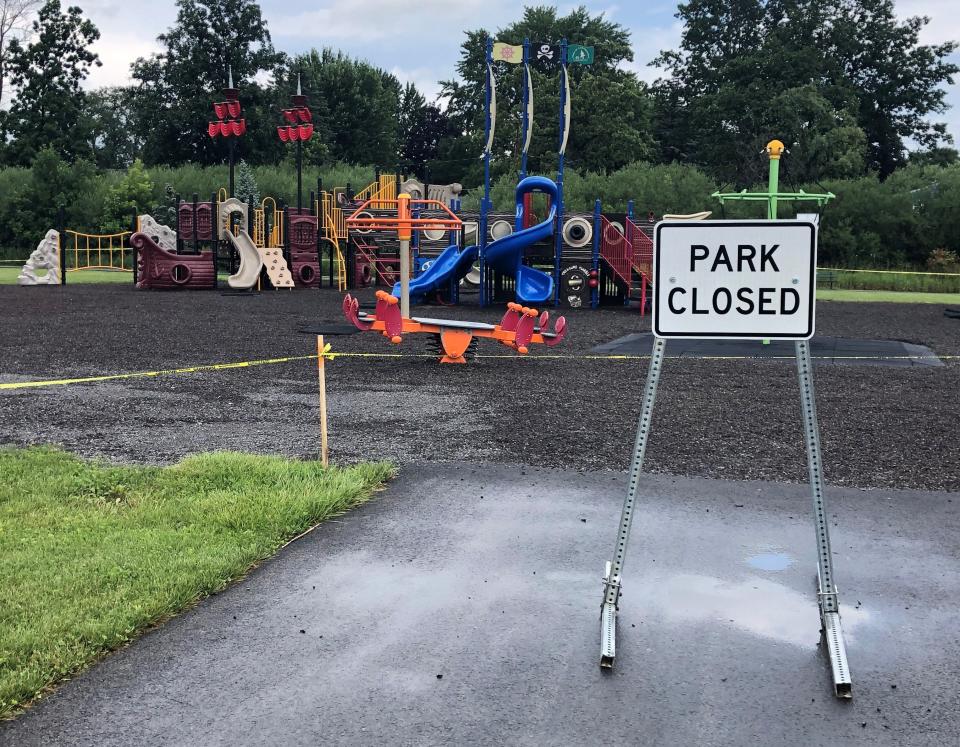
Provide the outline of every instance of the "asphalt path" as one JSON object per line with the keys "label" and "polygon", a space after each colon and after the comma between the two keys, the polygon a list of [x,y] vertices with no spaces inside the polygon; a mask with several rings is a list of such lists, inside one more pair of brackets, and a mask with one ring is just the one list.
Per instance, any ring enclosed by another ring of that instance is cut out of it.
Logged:
{"label": "asphalt path", "polygon": [[854,695],[850,703],[832,696],[828,662],[819,640],[815,587],[815,545],[807,486],[645,475],[626,565],[615,670],[607,674],[598,669],[601,575],[612,548],[626,481],[624,475],[461,463],[410,466],[372,503],[314,530],[238,583],[116,653],[0,729],[0,745],[421,745],[448,744],[589,745],[946,745],[960,742],[960,649],[955,606],[960,590],[958,496],[950,493],[828,488],[828,506]]}

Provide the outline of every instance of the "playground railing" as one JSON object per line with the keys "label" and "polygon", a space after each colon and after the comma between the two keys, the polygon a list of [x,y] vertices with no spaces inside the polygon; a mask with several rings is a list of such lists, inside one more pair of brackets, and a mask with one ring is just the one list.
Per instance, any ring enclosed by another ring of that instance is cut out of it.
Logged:
{"label": "playground railing", "polygon": [[376,180],[360,191],[353,196],[353,201],[365,203],[369,201],[369,207],[373,209],[387,209],[383,202],[396,199],[397,195],[397,177],[393,174],[380,174]]}
{"label": "playground railing", "polygon": [[[283,235],[284,213],[272,197],[265,197],[261,203],[261,207],[254,210],[254,232],[253,239],[255,244],[262,248],[279,247],[283,245],[284,233]],[[266,236],[267,216],[272,218],[269,237]]]}
{"label": "playground railing", "polygon": [[322,192],[316,205],[320,223],[321,236],[335,248],[337,282],[339,291],[346,290],[347,285],[346,274],[346,261],[340,245],[340,239],[347,239],[347,230],[343,210],[336,206],[335,197],[332,193]]}
{"label": "playground railing", "polygon": [[[441,201],[425,199],[407,200],[410,211],[422,213],[426,209],[444,213],[446,217],[429,216],[400,218],[398,212],[399,199],[383,199],[377,196],[361,204],[346,220],[347,228],[374,230],[395,231],[405,227],[413,230],[462,231],[463,221]],[[375,202],[383,206],[379,209],[398,211],[395,215],[369,216],[369,212]],[[361,217],[365,212],[369,217]]]}
{"label": "playground railing", "polygon": [[626,235],[633,249],[633,255],[632,264],[636,271],[648,279],[652,276],[653,249],[653,241],[634,221],[628,218],[625,222]]}
{"label": "playground railing", "polygon": [[628,295],[632,285],[633,247],[628,237],[605,216],[601,215],[601,238],[599,251],[600,255],[613,271],[626,286]]}
{"label": "playground railing", "polygon": [[648,287],[652,280],[653,243],[649,236],[636,224],[628,217],[625,222],[625,233],[633,248],[632,259],[632,267],[640,276],[640,310],[641,316],[645,315],[647,305]]}
{"label": "playground railing", "polygon": [[67,245],[65,249],[65,256],[67,260],[67,271],[72,272],[84,270],[110,270],[128,272],[133,272],[132,249],[126,245],[126,239],[132,234],[128,231],[109,234],[89,234],[67,229]]}
{"label": "playground railing", "polygon": [[368,200],[379,191],[380,187],[379,181],[374,181],[358,192],[354,195],[354,199],[360,201],[364,201]]}

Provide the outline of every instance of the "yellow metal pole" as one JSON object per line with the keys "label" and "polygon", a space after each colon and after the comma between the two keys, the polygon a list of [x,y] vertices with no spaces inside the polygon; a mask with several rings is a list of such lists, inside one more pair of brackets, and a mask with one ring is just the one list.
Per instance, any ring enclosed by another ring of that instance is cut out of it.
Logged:
{"label": "yellow metal pole", "polygon": [[321,460],[324,467],[329,466],[328,453],[327,406],[326,397],[325,367],[324,350],[324,340],[323,335],[317,335],[319,403],[320,413],[319,418],[320,422],[321,440]]}

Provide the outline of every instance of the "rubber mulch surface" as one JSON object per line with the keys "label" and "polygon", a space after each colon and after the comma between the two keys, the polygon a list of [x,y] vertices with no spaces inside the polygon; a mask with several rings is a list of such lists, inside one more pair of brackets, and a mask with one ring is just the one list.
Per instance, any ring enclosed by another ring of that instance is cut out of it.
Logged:
{"label": "rubber mulch surface", "polygon": [[[379,354],[426,354],[428,341],[412,335],[399,347],[372,333],[330,338],[335,351],[378,354],[370,357],[342,357],[327,366],[332,458],[337,461],[387,458],[399,462],[504,462],[594,470],[625,470],[632,448],[647,360],[597,360],[584,358],[593,347],[649,328],[649,319],[623,308],[566,311],[570,335],[557,349],[538,347],[525,359],[489,341],[480,341],[479,353],[506,357],[480,358],[464,366],[442,366],[425,357],[386,357]],[[141,292],[125,285],[46,287],[0,286],[0,382],[79,377],[316,353],[315,339],[297,328],[343,324],[340,294],[330,290],[266,292],[254,298],[230,297],[217,292]],[[233,449],[311,457],[318,449],[316,361],[302,360],[273,365],[36,389],[0,391],[0,444],[58,443],[78,453],[125,461],[166,463],[198,450]],[[935,305],[824,303],[818,305],[817,333],[835,337],[897,340],[930,347],[946,365],[905,368],[818,366],[816,382],[827,481],[852,486],[960,490],[960,360],[960,325]],[[807,480],[795,366],[784,360],[700,360],[683,357],[665,361],[645,467],[650,471],[710,477],[800,481]],[[502,311],[468,307],[416,309],[415,314],[495,322]]]}

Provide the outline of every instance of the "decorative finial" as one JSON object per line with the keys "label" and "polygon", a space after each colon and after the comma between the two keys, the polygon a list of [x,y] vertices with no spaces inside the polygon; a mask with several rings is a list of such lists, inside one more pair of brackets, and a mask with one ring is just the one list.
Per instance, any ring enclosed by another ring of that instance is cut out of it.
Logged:
{"label": "decorative finial", "polygon": [[232,89],[234,88],[234,84],[232,74],[232,66],[228,66],[228,88]]}
{"label": "decorative finial", "polygon": [[299,72],[298,71],[297,82],[297,94],[298,96],[302,95],[301,82],[301,76]]}

